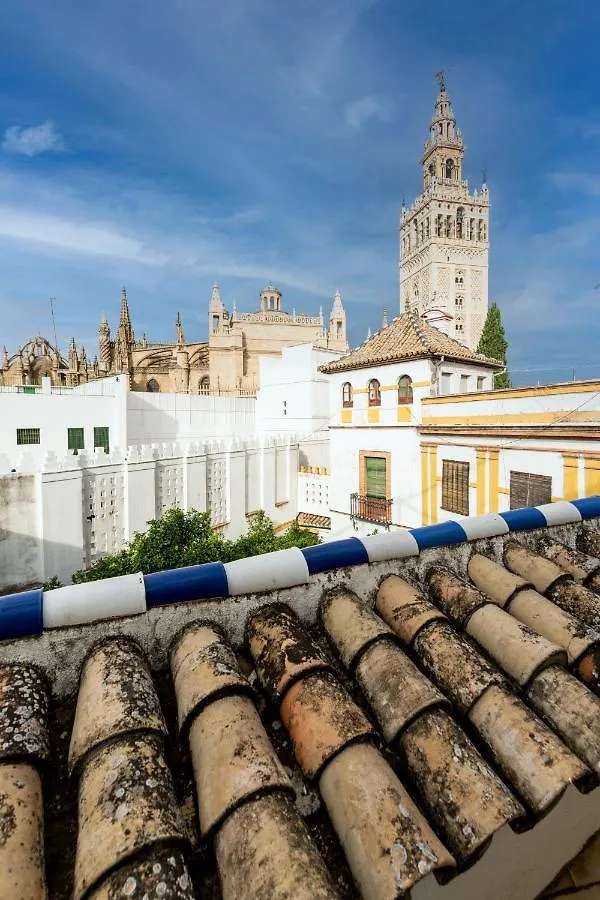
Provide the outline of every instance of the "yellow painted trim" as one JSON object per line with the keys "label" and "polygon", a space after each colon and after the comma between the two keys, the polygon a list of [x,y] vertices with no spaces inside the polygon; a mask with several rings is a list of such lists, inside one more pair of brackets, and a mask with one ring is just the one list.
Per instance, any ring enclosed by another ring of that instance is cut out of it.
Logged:
{"label": "yellow painted trim", "polygon": [[[500,452],[490,447],[489,451],[489,511],[495,513],[499,511],[499,495],[500,491],[499,484],[499,458]],[[506,489],[502,491],[504,493]]]}
{"label": "yellow painted trim", "polygon": [[499,487],[498,490],[498,494],[500,494],[508,496],[510,495],[510,489],[505,487]]}
{"label": "yellow painted trim", "polygon": [[397,406],[397,421],[405,423],[412,421],[412,406],[408,405]]}
{"label": "yellow painted trim", "polygon": [[431,386],[431,381],[423,381],[419,382],[413,381],[412,383],[412,387],[414,388],[427,387]]}
{"label": "yellow painted trim", "polygon": [[477,491],[476,495],[477,499],[476,503],[477,515],[483,515],[486,511],[486,488],[487,460],[487,450],[476,450],[476,467],[477,479],[475,487]]}
{"label": "yellow painted trim", "polygon": [[469,392],[464,394],[447,396],[443,398],[437,397],[423,398],[422,402],[426,404],[444,403],[453,403],[469,401],[499,400],[528,397],[533,398],[566,394],[594,393],[600,390],[600,382],[571,383],[560,385],[543,386],[531,388],[518,388],[480,392]]}
{"label": "yellow painted trim", "polygon": [[565,498],[557,496],[552,496],[551,498],[551,502],[559,502],[568,498]]}
{"label": "yellow painted trim", "polygon": [[586,458],[585,461],[585,496],[591,496],[600,494],[600,459]]}
{"label": "yellow painted trim", "polygon": [[428,459],[430,447],[421,445],[421,479],[422,483],[421,487],[422,491],[422,525],[429,525],[429,466]]}
{"label": "yellow painted trim", "polygon": [[341,422],[344,424],[352,424],[352,416],[353,410],[350,408],[346,408],[341,410]]}
{"label": "yellow painted trim", "polygon": [[431,446],[429,458],[430,470],[429,474],[430,482],[430,524],[436,524],[438,520],[438,498],[437,465],[437,446]]}
{"label": "yellow painted trim", "polygon": [[568,410],[533,413],[516,413],[510,414],[498,412],[494,414],[486,415],[462,416],[424,416],[422,425],[488,425],[527,424],[534,423],[551,425],[558,421],[576,421],[581,422],[600,421],[600,412],[596,411],[582,412],[576,412]]}
{"label": "yellow painted trim", "polygon": [[379,423],[380,419],[380,407],[368,407],[368,423]]}
{"label": "yellow painted trim", "polygon": [[579,457],[575,454],[569,454],[563,453],[563,493],[566,500],[578,499],[579,495],[578,480],[579,482]]}

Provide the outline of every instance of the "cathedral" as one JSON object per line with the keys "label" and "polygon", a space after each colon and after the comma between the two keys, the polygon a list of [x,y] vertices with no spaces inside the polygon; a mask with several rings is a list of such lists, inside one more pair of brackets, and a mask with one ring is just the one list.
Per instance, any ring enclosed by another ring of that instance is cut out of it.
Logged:
{"label": "cathedral", "polygon": [[41,336],[35,337],[11,356],[4,347],[0,372],[0,385],[40,385],[42,377],[49,376],[53,385],[72,387],[97,378],[121,374],[127,375],[131,390],[135,391],[254,395],[259,386],[259,356],[280,355],[283,347],[312,342],[316,347],[346,352],[348,348],[345,312],[340,292],[336,291],[327,327],[322,311],[316,316],[285,312],[282,307],[282,293],[270,284],[260,292],[260,307],[256,312],[240,313],[234,307],[230,315],[222,300],[219,287],[214,285],[208,311],[208,341],[186,342],[181,319],[177,313],[174,342],[150,343],[146,338],[136,339],[131,319],[126,289],[122,291],[119,323],[113,335],[106,317],[102,319],[98,331],[98,354],[90,363],[84,347],[78,351],[73,338],[66,361],[50,342]]}
{"label": "cathedral", "polygon": [[402,207],[400,225],[400,311],[414,309],[432,321],[446,320],[444,331],[476,351],[488,310],[489,192],[485,181],[479,191],[470,192],[468,182],[463,177],[464,142],[455,117],[442,72],[438,76],[440,88],[421,162],[423,179],[423,190],[410,208]]}

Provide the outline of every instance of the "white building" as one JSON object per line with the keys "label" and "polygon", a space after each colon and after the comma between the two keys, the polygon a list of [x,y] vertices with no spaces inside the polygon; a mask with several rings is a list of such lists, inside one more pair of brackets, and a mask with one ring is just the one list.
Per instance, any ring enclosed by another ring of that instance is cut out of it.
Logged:
{"label": "white building", "polygon": [[403,314],[346,357],[321,367],[330,379],[330,405],[337,410],[330,428],[330,459],[329,493],[332,537],[370,533],[376,529],[413,527],[489,512],[600,493],[600,384],[583,382],[534,388],[492,390],[493,374],[500,364],[477,355],[412,312]]}
{"label": "white building", "polygon": [[443,79],[440,77],[440,89],[422,159],[423,190],[409,209],[402,207],[400,226],[400,311],[416,310],[421,313],[432,307],[443,311],[452,318],[450,334],[475,349],[481,335],[488,309],[489,191],[485,182],[480,191],[471,192],[467,181],[463,177],[464,144]]}

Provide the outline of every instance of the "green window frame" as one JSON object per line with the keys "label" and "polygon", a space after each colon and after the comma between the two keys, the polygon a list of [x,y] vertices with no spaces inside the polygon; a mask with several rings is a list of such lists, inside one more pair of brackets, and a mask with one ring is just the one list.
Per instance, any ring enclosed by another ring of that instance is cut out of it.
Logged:
{"label": "green window frame", "polygon": [[385,458],[373,457],[366,457],[366,496],[379,499],[386,499],[386,478],[387,474],[386,467],[387,462]]}
{"label": "green window frame", "polygon": [[104,452],[108,454],[110,449],[109,434],[109,426],[94,426],[94,448],[104,447]]}
{"label": "green window frame", "polygon": [[80,450],[84,449],[84,428],[82,427],[67,428],[68,446],[68,450]]}
{"label": "green window frame", "polygon": [[40,428],[16,428],[16,441],[17,445],[33,445],[41,443],[40,436]]}

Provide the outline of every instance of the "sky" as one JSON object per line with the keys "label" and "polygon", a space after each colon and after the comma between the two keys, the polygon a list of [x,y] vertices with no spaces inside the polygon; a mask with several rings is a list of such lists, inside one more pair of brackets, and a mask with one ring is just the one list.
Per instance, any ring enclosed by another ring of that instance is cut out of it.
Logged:
{"label": "sky", "polygon": [[152,340],[174,340],[176,311],[181,312],[186,340],[206,339],[208,299],[215,280],[229,309],[257,309],[259,289],[271,280],[282,290],[284,308],[310,314],[329,310],[335,289],[342,290],[353,347],[379,326],[384,305],[390,316],[398,313],[398,222],[402,197],[410,203],[422,187],[419,161],[436,97],[435,72],[442,67],[467,148],[464,173],[474,189],[486,169],[491,201],[490,297],[500,304],[509,343],[509,364],[515,385],[600,376],[600,109],[598,105],[600,5],[589,0],[463,0],[461,4],[392,0],[105,0],[95,4],[72,0],[0,0],[0,342],[12,353],[38,331],[53,339],[49,300],[54,295],[58,342],[65,350],[71,335],[94,356],[98,321],[104,312],[117,325],[121,287],[127,286],[135,332]]}

